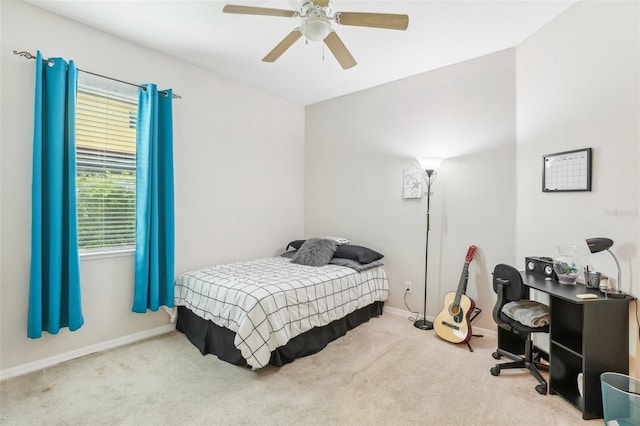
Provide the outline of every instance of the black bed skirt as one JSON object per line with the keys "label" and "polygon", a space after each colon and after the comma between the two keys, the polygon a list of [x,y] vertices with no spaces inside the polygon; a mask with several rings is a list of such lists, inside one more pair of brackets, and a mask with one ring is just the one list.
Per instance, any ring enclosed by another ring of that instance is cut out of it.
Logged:
{"label": "black bed skirt", "polygon": [[[286,345],[275,349],[271,354],[269,365],[281,366],[291,362],[297,358],[317,353],[329,343],[343,336],[350,330],[374,317],[382,315],[384,302],[376,302],[353,312],[341,319],[336,320],[327,325],[320,327],[316,327],[291,339]],[[176,329],[185,334],[190,341],[198,348],[203,355],[214,354],[220,359],[235,365],[244,366],[248,365],[241,353],[234,345],[235,333],[227,328],[221,327],[192,313],[189,309],[183,306],[178,306],[178,316]]]}

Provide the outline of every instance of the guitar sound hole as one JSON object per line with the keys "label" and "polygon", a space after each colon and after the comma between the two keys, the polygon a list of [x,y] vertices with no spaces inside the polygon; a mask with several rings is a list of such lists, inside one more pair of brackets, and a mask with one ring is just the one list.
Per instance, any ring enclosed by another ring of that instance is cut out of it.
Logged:
{"label": "guitar sound hole", "polygon": [[455,323],[459,323],[461,322],[463,317],[462,314],[462,310],[460,305],[450,305],[449,310],[449,312],[452,318]]}

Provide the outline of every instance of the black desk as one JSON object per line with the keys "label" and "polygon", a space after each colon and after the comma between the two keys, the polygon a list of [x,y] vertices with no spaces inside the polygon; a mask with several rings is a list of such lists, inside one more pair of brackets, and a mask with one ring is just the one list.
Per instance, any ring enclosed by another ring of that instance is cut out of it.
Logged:
{"label": "black desk", "polygon": [[[551,394],[558,394],[582,411],[583,420],[603,417],[600,374],[607,371],[628,374],[629,364],[629,324],[628,303],[632,298],[606,298],[598,289],[590,289],[581,284],[571,285],[563,285],[555,280],[547,280],[542,276],[521,272],[525,286],[549,294],[550,321],[549,370],[549,390]],[[523,341],[508,331],[498,328],[498,348],[507,350],[514,353],[523,353]],[[582,293],[598,294],[598,299],[585,300],[575,297]],[[579,373],[583,374],[583,396],[578,393],[577,377]]]}

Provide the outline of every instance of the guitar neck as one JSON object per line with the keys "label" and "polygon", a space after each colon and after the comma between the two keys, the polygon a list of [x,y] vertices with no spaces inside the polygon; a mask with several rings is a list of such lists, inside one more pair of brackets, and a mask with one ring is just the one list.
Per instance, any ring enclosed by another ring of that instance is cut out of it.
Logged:
{"label": "guitar neck", "polygon": [[465,262],[461,275],[459,283],[454,301],[454,306],[459,306],[462,294],[466,293],[466,287],[468,279],[468,274],[469,262]]}

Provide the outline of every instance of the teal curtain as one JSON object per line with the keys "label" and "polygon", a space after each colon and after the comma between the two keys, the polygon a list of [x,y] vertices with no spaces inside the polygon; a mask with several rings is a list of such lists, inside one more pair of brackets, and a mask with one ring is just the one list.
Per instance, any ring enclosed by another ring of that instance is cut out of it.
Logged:
{"label": "teal curtain", "polygon": [[174,212],[173,157],[172,90],[166,90],[159,92],[155,84],[146,84],[140,88],[137,125],[136,203],[136,229],[135,280],[133,312],[144,313],[149,309],[156,312],[160,306],[173,307],[174,299]]}
{"label": "teal curtain", "polygon": [[43,330],[56,335],[62,327],[67,327],[72,331],[79,329],[84,323],[81,306],[75,187],[75,108],[77,85],[77,70],[73,61],[66,62],[61,58],[43,59],[39,51],[36,58],[36,74],[32,184],[32,220],[29,301],[27,334],[29,338],[40,338]]}

